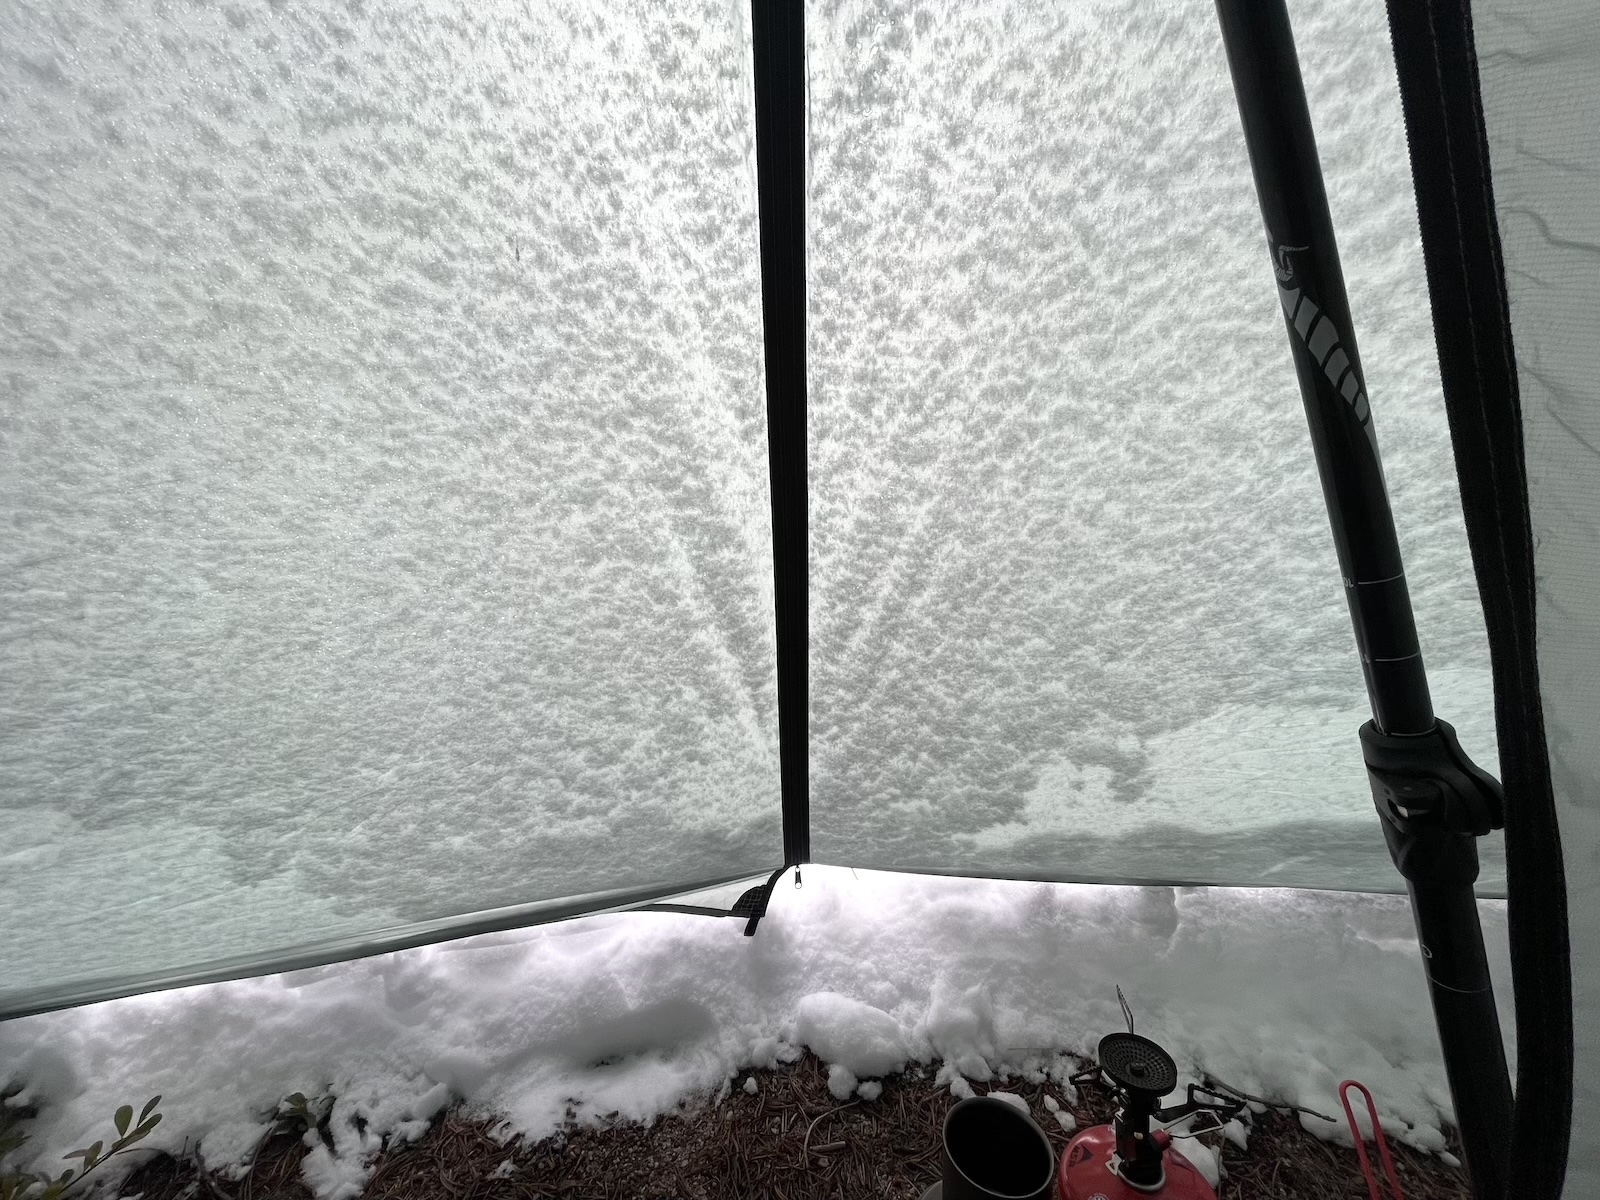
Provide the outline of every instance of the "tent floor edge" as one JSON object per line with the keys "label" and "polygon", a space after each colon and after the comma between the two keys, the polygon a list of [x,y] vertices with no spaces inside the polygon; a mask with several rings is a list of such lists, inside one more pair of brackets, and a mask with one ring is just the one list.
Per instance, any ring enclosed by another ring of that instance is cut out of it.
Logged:
{"label": "tent floor edge", "polygon": [[662,882],[525,903],[442,918],[418,921],[365,933],[334,936],[254,954],[245,954],[137,974],[87,978],[56,987],[22,988],[0,992],[0,1022],[152,992],[266,976],[333,965],[459,939],[605,913],[639,911],[673,896],[689,896],[751,879],[752,871],[694,880]]}

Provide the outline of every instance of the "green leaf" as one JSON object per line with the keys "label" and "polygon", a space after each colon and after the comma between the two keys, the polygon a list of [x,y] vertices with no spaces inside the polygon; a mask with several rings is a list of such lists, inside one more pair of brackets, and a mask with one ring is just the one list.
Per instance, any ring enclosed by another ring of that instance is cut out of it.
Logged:
{"label": "green leaf", "polygon": [[0,1158],[17,1149],[29,1140],[29,1135],[16,1130],[8,1130],[0,1133]]}
{"label": "green leaf", "polygon": [[87,1162],[94,1155],[94,1148],[82,1148],[70,1152],[62,1157],[65,1161],[75,1158],[82,1158]]}
{"label": "green leaf", "polygon": [[123,1105],[117,1109],[114,1120],[118,1135],[126,1134],[133,1118],[133,1109],[131,1105]]}
{"label": "green leaf", "polygon": [[145,1105],[139,1115],[139,1121],[142,1123],[156,1108],[162,1098],[161,1094],[157,1094],[150,1099]]}
{"label": "green leaf", "polygon": [[113,1147],[113,1154],[144,1139],[162,1120],[162,1114],[158,1113],[143,1122],[132,1131],[119,1140]]}
{"label": "green leaf", "polygon": [[287,1097],[286,1101],[291,1107],[304,1109],[307,1103],[306,1098],[302,1092],[296,1092],[291,1094]]}

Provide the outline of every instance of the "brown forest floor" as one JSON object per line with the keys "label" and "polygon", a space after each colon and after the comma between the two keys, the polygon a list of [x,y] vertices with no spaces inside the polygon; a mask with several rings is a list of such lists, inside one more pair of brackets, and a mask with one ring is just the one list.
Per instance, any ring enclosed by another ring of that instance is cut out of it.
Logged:
{"label": "brown forest floor", "polygon": [[[878,1101],[841,1104],[827,1091],[825,1067],[809,1054],[794,1064],[756,1073],[760,1092],[751,1096],[737,1086],[726,1100],[666,1116],[652,1124],[576,1128],[538,1142],[498,1142],[489,1135],[492,1123],[448,1112],[418,1141],[380,1156],[365,1193],[366,1200],[526,1200],[549,1197],[565,1200],[749,1200],[772,1197],[782,1200],[916,1200],[939,1175],[939,1131],[954,1098],[927,1073],[886,1078]],[[1355,1152],[1330,1145],[1307,1134],[1292,1115],[1255,1116],[1247,1153],[1225,1142],[1219,1200],[1367,1200]],[[162,1155],[147,1164],[123,1185],[122,1195],[147,1200],[311,1200],[299,1170],[305,1147],[293,1131],[268,1138],[251,1173],[238,1182],[204,1175],[191,1163]],[[1471,1200],[1464,1173],[1437,1159],[1391,1142],[1407,1200]],[[994,1086],[1023,1095],[1060,1156],[1070,1138],[1041,1105],[1046,1088],[1059,1099],[1056,1087],[1013,1082]],[[1092,1085],[1080,1088],[1080,1104],[1067,1106],[1082,1127],[1109,1119],[1110,1095]]]}

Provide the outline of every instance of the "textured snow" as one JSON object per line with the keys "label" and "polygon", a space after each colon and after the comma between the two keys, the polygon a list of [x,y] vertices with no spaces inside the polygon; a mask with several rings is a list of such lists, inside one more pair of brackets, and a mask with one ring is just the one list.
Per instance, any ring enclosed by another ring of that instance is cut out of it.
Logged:
{"label": "textured snow", "polygon": [[[971,1080],[1049,1079],[1060,1095],[1075,1063],[1057,1052],[1091,1053],[1101,1034],[1124,1027],[1115,989],[1120,983],[1135,1010],[1138,1031],[1162,1041],[1181,1066],[1180,1088],[1205,1069],[1248,1091],[1336,1113],[1338,1081],[1354,1076],[1372,1088],[1391,1136],[1433,1147],[1450,1104],[1409,912],[1403,897],[1261,889],[1127,888],[898,876],[807,867],[802,890],[783,882],[756,937],[742,937],[742,922],[668,914],[609,915],[487,936],[298,973],[149,995],[0,1023],[0,1079],[25,1078],[42,1110],[31,1147],[45,1164],[102,1132],[117,1105],[161,1093],[167,1117],[149,1141],[172,1152],[197,1146],[207,1164],[238,1166],[248,1157],[281,1099],[292,1092],[335,1097],[329,1127],[334,1144],[307,1163],[307,1177],[325,1200],[360,1187],[381,1144],[414,1137],[442,1104],[455,1100],[534,1137],[610,1114],[642,1120],[723,1094],[744,1074],[796,1056],[798,1035],[823,1020],[838,1046],[899,1036],[912,1063],[934,1064],[955,1095],[972,1094]],[[1505,992],[1504,903],[1481,905],[1498,985]],[[835,1062],[836,1096],[849,1100],[850,1066]],[[1311,1122],[1313,1133],[1343,1140],[1345,1125]]]}
{"label": "textured snow", "polygon": [[833,1063],[828,1066],[828,1089],[835,1099],[846,1102],[858,1088],[859,1081],[857,1077],[848,1067],[841,1063]]}
{"label": "textured snow", "polygon": [[622,12],[604,4],[307,4],[173,9],[153,3],[0,5],[0,571],[0,854],[7,872],[0,912],[7,988],[182,964],[479,908],[652,881],[688,881],[773,866],[779,835],[768,493],[747,35],[721,3]]}
{"label": "textured snow", "polygon": [[1213,1188],[1218,1186],[1221,1175],[1218,1155],[1210,1147],[1195,1139],[1187,1139],[1178,1144],[1179,1152],[1196,1167]]}
{"label": "textured snow", "polygon": [[903,1068],[909,1055],[904,1034],[895,1018],[882,1010],[850,997],[830,992],[823,992],[804,997],[797,1009],[795,1038],[827,1062],[841,1066],[855,1076],[880,1076]]}
{"label": "textured snow", "polygon": [[[1064,6],[1025,0],[928,8],[905,0],[836,0],[811,9],[813,546],[813,850],[822,861],[891,866],[1389,888],[1397,882],[1374,824],[1355,731],[1368,712],[1215,15],[1204,5],[1121,0]],[[1496,764],[1487,658],[1442,404],[1385,8],[1374,0],[1295,0],[1293,18],[1426,659],[1436,673],[1438,709],[1482,762]],[[1499,845],[1485,843],[1485,884],[1501,884]]]}
{"label": "textured snow", "polygon": [[[74,1],[0,13],[0,525],[0,944],[10,989],[184,965],[501,904],[772,866],[779,856],[770,548],[748,35],[741,5],[683,0],[626,13],[592,3],[119,7]],[[934,11],[891,0],[811,9],[812,826],[819,860],[994,872],[1395,888],[1359,767],[1361,687],[1213,15],[1190,4],[1013,0]],[[1442,416],[1382,5],[1323,1],[1293,5],[1374,406],[1439,706],[1482,760],[1494,763],[1484,651]]]}

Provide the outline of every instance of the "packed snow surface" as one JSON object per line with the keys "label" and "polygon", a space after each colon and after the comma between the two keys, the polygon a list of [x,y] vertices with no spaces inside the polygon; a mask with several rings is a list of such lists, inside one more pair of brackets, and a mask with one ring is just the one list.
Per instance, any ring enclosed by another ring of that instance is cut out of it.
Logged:
{"label": "packed snow surface", "polygon": [[[689,883],[777,865],[780,851],[770,528],[749,36],[742,4],[692,0],[625,8],[589,0],[192,6],[63,0],[0,12],[0,542],[0,948],[7,991],[168,969],[500,905],[656,881]],[[812,812],[814,855],[828,862],[1011,874],[1392,888],[1354,737],[1365,703],[1218,33],[1208,6],[1133,0],[943,6],[849,0],[809,6]],[[1383,5],[1302,0],[1292,4],[1372,402],[1440,711],[1494,765],[1485,653],[1443,416]]]}
{"label": "packed snow surface", "polygon": [[857,1076],[880,1076],[901,1069],[909,1056],[906,1036],[899,1022],[891,1015],[876,1007],[837,993],[821,992],[804,997],[798,1004],[794,1037],[831,1064],[841,1065]]}
{"label": "packed snow surface", "polygon": [[[683,1103],[706,1103],[808,1046],[832,1066],[840,1099],[870,1104],[878,1092],[869,1078],[905,1062],[935,1064],[955,1094],[1010,1077],[1044,1080],[1069,1101],[1075,1063],[1060,1052],[1090,1053],[1102,1034],[1124,1027],[1115,988],[1124,987],[1140,1030],[1174,1053],[1186,1084],[1203,1070],[1254,1093],[1336,1114],[1338,1081],[1355,1076],[1373,1089],[1387,1128],[1417,1146],[1438,1150],[1449,1099],[1407,904],[1397,896],[1270,890],[1139,888],[960,880],[805,867],[801,889],[785,877],[755,938],[742,937],[742,922],[667,914],[603,915],[285,975],[132,998],[0,1024],[0,1079],[21,1078],[42,1110],[34,1144],[42,1164],[100,1134],[117,1105],[161,1093],[167,1118],[150,1143],[173,1152],[187,1145],[213,1167],[243,1165],[285,1095],[332,1096],[332,1152],[317,1141],[305,1175],[325,1200],[356,1195],[380,1146],[415,1136],[451,1101],[538,1138],[573,1120],[651,1119]],[[1481,905],[1501,991],[1505,995],[1503,904]],[[1347,1138],[1344,1126],[1302,1118],[1322,1137]]]}

